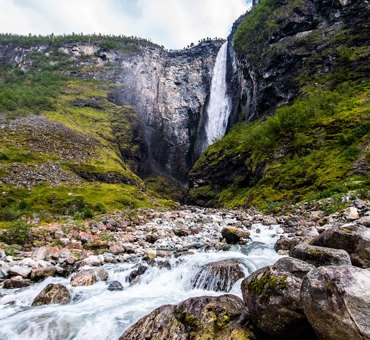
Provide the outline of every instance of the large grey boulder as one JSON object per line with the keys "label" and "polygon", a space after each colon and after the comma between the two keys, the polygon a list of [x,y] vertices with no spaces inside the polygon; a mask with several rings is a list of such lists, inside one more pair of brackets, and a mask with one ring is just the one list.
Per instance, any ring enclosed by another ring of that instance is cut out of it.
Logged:
{"label": "large grey boulder", "polygon": [[370,339],[370,271],[350,266],[327,266],[318,268],[312,271],[304,278],[301,291],[301,296],[305,313],[314,330],[320,339],[331,340],[366,339]]}
{"label": "large grey boulder", "polygon": [[228,294],[216,297],[204,296],[187,299],[176,306],[172,305],[166,305],[158,308],[149,314],[145,316],[132,326],[121,336],[120,340],[135,340],[139,339],[162,340],[214,339],[219,340],[246,339],[255,339],[253,331],[244,325],[242,312],[245,308],[243,301],[236,296]]}
{"label": "large grey boulder", "polygon": [[233,259],[227,259],[229,260],[224,260],[210,263],[202,266],[195,275],[192,280],[192,284],[193,288],[197,288],[201,289],[219,291],[229,292],[236,281],[246,276],[240,264],[237,260]]}
{"label": "large grey boulder", "polygon": [[328,248],[310,245],[305,243],[301,243],[290,250],[290,256],[304,261],[313,265],[317,267],[321,266],[334,265],[351,265],[351,261],[349,255],[345,250],[339,249]]}
{"label": "large grey boulder", "polygon": [[353,265],[363,268],[370,268],[370,229],[364,226],[355,224],[346,224],[348,225],[337,226],[329,228],[310,242],[312,245],[333,248],[342,249],[348,252],[350,256]]}
{"label": "large grey boulder", "polygon": [[303,277],[315,267],[297,259],[287,257],[279,260],[273,265],[262,268],[253,273],[243,281],[241,286],[242,290],[243,298],[248,308],[251,320],[256,324],[258,328],[269,335],[284,338],[291,338],[310,332],[311,328],[303,311],[303,307],[300,295],[301,286]]}
{"label": "large grey boulder", "polygon": [[39,294],[34,300],[32,303],[32,306],[36,306],[54,304],[67,304],[71,301],[71,296],[69,291],[64,285],[60,284],[48,284]]}

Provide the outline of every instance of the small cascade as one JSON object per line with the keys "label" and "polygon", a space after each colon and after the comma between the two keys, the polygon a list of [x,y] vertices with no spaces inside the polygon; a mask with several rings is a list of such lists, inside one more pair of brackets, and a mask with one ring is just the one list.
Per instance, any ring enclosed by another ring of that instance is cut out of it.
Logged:
{"label": "small cascade", "polygon": [[207,110],[207,118],[205,127],[206,139],[203,146],[203,150],[218,139],[224,136],[226,131],[231,109],[231,101],[227,94],[226,74],[227,64],[227,60],[228,42],[225,42],[220,49],[217,56],[213,72],[211,87],[210,98]]}

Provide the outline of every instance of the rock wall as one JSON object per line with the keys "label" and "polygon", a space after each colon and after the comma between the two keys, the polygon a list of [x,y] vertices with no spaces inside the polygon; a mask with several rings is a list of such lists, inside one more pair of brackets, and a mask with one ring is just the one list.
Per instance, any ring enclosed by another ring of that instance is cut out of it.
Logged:
{"label": "rock wall", "polygon": [[190,48],[178,51],[168,51],[159,46],[149,43],[140,42],[123,45],[123,47],[109,50],[95,44],[79,43],[67,43],[60,46],[54,46],[50,43],[38,43],[28,47],[23,47],[13,44],[0,46],[0,65],[9,64],[27,71],[34,68],[32,61],[28,56],[35,53],[49,56],[58,53],[65,59],[74,62],[74,67],[62,71],[84,80],[95,79],[105,80],[115,83],[117,87],[108,98],[116,104],[133,106],[141,115],[142,121],[140,138],[143,138],[139,170],[140,174],[145,176],[154,172],[165,175],[183,183],[187,182],[187,175],[191,167],[200,154],[199,146],[204,135],[202,127],[210,89],[213,68],[218,51],[224,41],[218,40],[208,40]]}
{"label": "rock wall", "polygon": [[[364,30],[362,36],[364,44],[368,38],[365,30],[358,23],[365,23],[369,10],[369,2],[362,0],[315,0],[291,2],[287,0],[268,1],[272,7],[268,10],[272,13],[266,18],[261,17],[259,25],[254,28],[253,33],[254,37],[261,35],[260,39],[256,37],[256,43],[240,42],[237,37],[235,41],[236,61],[239,74],[239,87],[237,91],[238,95],[234,103],[234,113],[242,120],[251,120],[273,113],[277,108],[290,103],[297,97],[302,80],[298,78],[305,67],[309,67],[308,71],[311,75],[317,73],[325,74],[329,73],[335,68],[338,58],[338,53],[333,49],[332,53],[325,56],[325,58],[314,60],[315,55],[319,55],[324,49],[328,48],[328,41],[321,38],[333,36],[342,30],[352,30],[359,36],[359,31]],[[239,25],[241,21],[253,13],[252,12],[236,21],[235,26]],[[235,27],[230,38],[231,41],[238,34]],[[333,41],[329,44],[338,45],[339,41]],[[356,46],[362,43],[352,41]],[[344,41],[340,44],[349,43]],[[258,6],[254,9],[258,10]]]}

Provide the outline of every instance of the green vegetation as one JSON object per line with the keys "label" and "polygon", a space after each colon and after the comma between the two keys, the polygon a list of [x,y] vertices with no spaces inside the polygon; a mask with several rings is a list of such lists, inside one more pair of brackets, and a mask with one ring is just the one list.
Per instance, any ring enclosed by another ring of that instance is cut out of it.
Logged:
{"label": "green vegetation", "polygon": [[[283,58],[299,59],[295,70],[292,64],[290,87],[298,92],[294,101],[277,109],[272,109],[271,116],[266,117],[267,112],[257,112],[264,117],[249,123],[239,123],[221,140],[210,146],[194,166],[189,177],[202,184],[190,189],[189,196],[192,201],[207,205],[227,206],[232,208],[255,206],[267,211],[274,212],[292,203],[332,197],[324,209],[329,213],[342,208],[341,196],[348,191],[356,191],[357,195],[367,198],[370,192],[370,179],[368,174],[370,129],[368,61],[370,50],[364,24],[361,20],[354,25],[344,24],[334,30],[318,29],[280,41],[284,37],[287,18],[295,15],[297,8],[304,12],[308,9],[303,1],[297,0],[278,5],[277,0],[263,0],[245,17],[234,38],[236,50],[246,61],[250,68],[261,78],[267,64],[271,67],[271,61],[280,62]],[[307,57],[304,63],[300,57],[303,52]]]}
{"label": "green vegetation", "polygon": [[14,222],[8,226],[8,227],[4,232],[0,234],[0,241],[6,243],[10,245],[24,245],[32,241],[32,232],[30,226],[26,223],[23,221],[19,220],[15,222]]}
{"label": "green vegetation", "polygon": [[[241,153],[245,155],[245,175],[249,180],[250,186],[242,187],[240,178],[235,178],[231,185],[221,190],[216,202],[230,207],[254,205],[264,209],[274,206],[274,202],[281,204],[329,197],[355,189],[370,190],[370,180],[367,174],[361,172],[361,160],[366,166],[370,158],[367,146],[370,136],[370,114],[368,103],[370,82],[355,83],[343,83],[334,90],[322,90],[321,86],[309,89],[310,92],[290,106],[278,109],[275,114],[264,121],[258,121],[251,123],[242,123],[237,126],[226,136],[208,149],[195,166],[195,171],[200,167],[217,167],[217,163]],[[201,197],[204,190],[208,194],[218,189],[214,186],[208,185],[192,190],[191,195]]]}
{"label": "green vegetation", "polygon": [[54,48],[58,48],[70,43],[78,43],[93,44],[99,46],[103,49],[122,49],[125,51],[132,49],[134,52],[136,44],[154,44],[146,39],[135,37],[117,36],[97,34],[83,34],[83,33],[67,35],[56,35],[52,34],[47,36],[37,35],[30,35],[26,36],[22,35],[16,35],[7,33],[0,34],[0,46],[13,44],[21,47],[28,48],[32,46],[44,44]]}
{"label": "green vegetation", "polygon": [[[137,170],[137,162],[140,157],[140,119],[137,112],[131,106],[120,106],[113,103],[108,99],[110,93],[116,90],[114,83],[101,80],[94,80],[95,72],[101,72],[101,66],[96,66],[92,61],[93,55],[82,55],[76,58],[58,49],[68,43],[91,43],[103,50],[115,49],[123,53],[139,52],[141,44],[151,43],[143,39],[94,35],[51,36],[47,37],[35,36],[28,37],[0,34],[0,46],[17,46],[32,49],[23,55],[22,68],[5,65],[0,66],[0,118],[3,122],[0,137],[0,182],[2,179],[0,199],[0,226],[11,227],[16,220],[23,216],[48,221],[65,217],[72,217],[77,220],[89,219],[95,215],[116,210],[136,209],[144,207],[161,208],[169,208],[174,206],[173,201],[160,198],[152,191],[146,189],[143,181],[133,172]],[[49,180],[50,170],[42,170],[44,165],[52,163],[55,169],[66,174],[66,179],[59,178],[57,182]],[[33,183],[28,181],[25,171],[34,171],[40,180]]]}

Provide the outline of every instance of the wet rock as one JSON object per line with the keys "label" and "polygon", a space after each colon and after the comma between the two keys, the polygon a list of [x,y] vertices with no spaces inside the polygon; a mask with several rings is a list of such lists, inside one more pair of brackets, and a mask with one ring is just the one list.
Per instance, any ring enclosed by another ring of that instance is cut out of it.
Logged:
{"label": "wet rock", "polygon": [[353,265],[365,268],[370,267],[370,229],[361,225],[351,224],[347,224],[345,225],[333,227],[326,230],[310,242],[312,245],[345,250],[349,253]]}
{"label": "wet rock", "polygon": [[216,297],[210,297],[206,296],[187,299],[176,306],[170,305],[165,305],[158,308],[149,314],[145,316],[132,326],[121,336],[120,340],[142,339],[144,334],[147,339],[156,340],[174,339],[178,340],[197,339],[223,339],[227,340],[236,339],[245,339],[254,338],[253,331],[244,325],[242,312],[245,308],[242,300],[236,296],[230,295],[224,295]]}
{"label": "wet rock", "polygon": [[247,231],[233,227],[226,227],[221,230],[221,234],[228,244],[245,244],[248,239],[249,239],[250,233]]}
{"label": "wet rock", "polygon": [[211,263],[205,265],[200,268],[191,281],[193,289],[194,288],[209,290],[229,292],[236,281],[237,281],[245,276],[244,272],[238,261],[233,259],[229,259]]}
{"label": "wet rock", "polygon": [[96,269],[95,270],[95,274],[98,280],[101,281],[106,281],[108,278],[108,273],[102,268],[98,268]]}
{"label": "wet rock", "polygon": [[67,304],[70,302],[71,298],[69,291],[64,285],[60,284],[48,284],[39,294],[34,300],[32,303],[32,306],[37,306],[53,304]]}
{"label": "wet rock", "polygon": [[30,275],[30,279],[33,281],[40,281],[46,278],[47,277],[51,277],[56,275],[56,273],[60,272],[61,268],[58,268],[54,266],[50,266],[52,267],[41,268],[37,268],[32,270]]}
{"label": "wet rock", "polygon": [[300,260],[291,258],[282,258],[272,266],[265,267],[258,270],[243,280],[241,287],[244,300],[248,308],[251,320],[256,324],[258,328],[269,335],[284,338],[290,338],[304,334],[310,330],[310,326],[304,314],[302,302],[300,296],[300,291],[303,277],[314,267]]}
{"label": "wet rock", "polygon": [[148,267],[140,264],[137,268],[132,271],[127,278],[127,280],[128,282],[133,284],[138,282],[141,275],[142,275],[147,271]]}
{"label": "wet rock", "polygon": [[310,244],[301,243],[290,250],[289,255],[293,257],[304,261],[317,267],[321,266],[336,265],[351,265],[350,255],[345,250],[339,249],[327,248],[323,247],[308,245]]}
{"label": "wet rock", "polygon": [[295,246],[301,242],[302,242],[302,238],[301,237],[297,237],[289,238],[285,236],[282,235],[276,242],[274,246],[275,251],[279,251],[282,250],[286,251],[291,249]]}
{"label": "wet rock", "polygon": [[370,325],[369,321],[370,309],[370,271],[350,266],[328,266],[318,268],[310,272],[303,281],[301,293],[305,314],[319,338],[327,340],[370,339]]}
{"label": "wet rock", "polygon": [[123,288],[122,284],[118,281],[113,281],[109,284],[108,289],[110,291],[122,291],[123,289]]}
{"label": "wet rock", "polygon": [[87,269],[81,271],[77,273],[71,278],[70,282],[73,287],[78,286],[88,286],[93,284],[97,281],[97,277],[94,270],[92,269]]}
{"label": "wet rock", "polygon": [[117,255],[118,254],[124,253],[125,251],[124,247],[119,243],[113,243],[115,244],[111,244],[109,248],[109,251],[113,254]]}
{"label": "wet rock", "polygon": [[32,284],[29,280],[25,280],[20,276],[16,277],[14,277],[10,279],[6,279],[3,283],[3,288],[8,289],[14,289],[27,287],[31,285]]}

